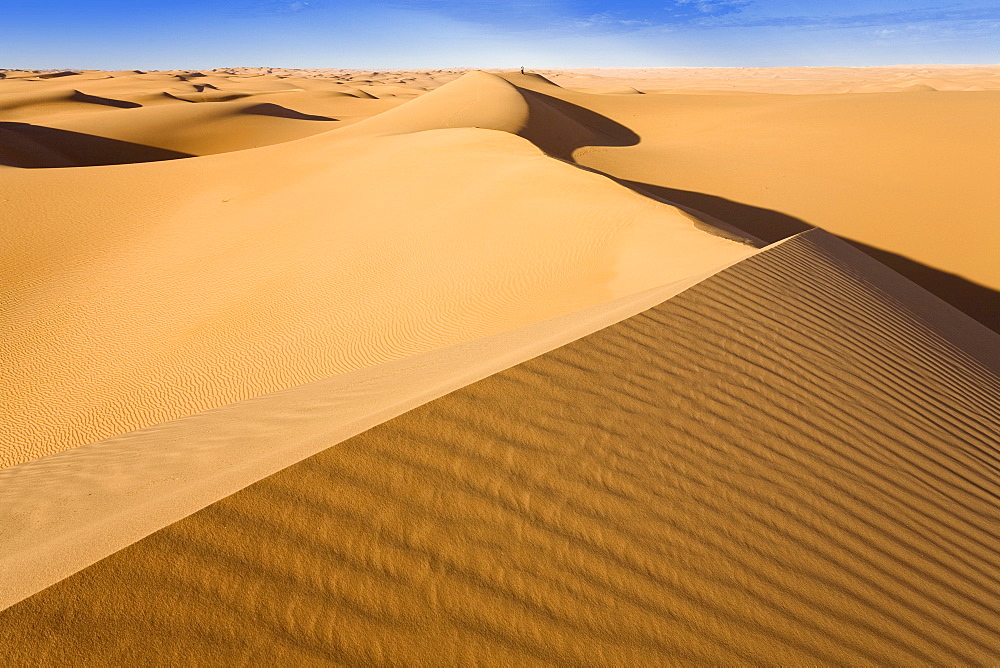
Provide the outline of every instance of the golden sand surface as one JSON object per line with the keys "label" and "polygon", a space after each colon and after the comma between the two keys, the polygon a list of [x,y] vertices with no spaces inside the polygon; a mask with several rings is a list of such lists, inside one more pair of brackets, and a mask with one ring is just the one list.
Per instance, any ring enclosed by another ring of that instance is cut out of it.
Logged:
{"label": "golden sand surface", "polygon": [[[0,450],[0,464],[9,465],[262,394],[564,314],[684,278],[747,255],[755,249],[669,206],[548,156],[514,131],[575,124],[558,109],[536,120],[516,88],[493,74],[471,73],[404,106],[343,129],[253,149],[182,159],[85,167],[0,170],[7,215],[1,234],[6,290],[2,319],[14,334],[0,344],[7,363],[0,372],[0,404],[9,435]],[[448,125],[465,106],[471,110],[453,129]],[[212,110],[227,103],[195,103]]]}
{"label": "golden sand surface", "polygon": [[[746,251],[690,229],[690,221],[656,204],[664,201],[700,216],[701,230],[770,243],[817,225],[833,231],[992,328],[1000,330],[1000,263],[996,262],[1000,129],[994,124],[998,67],[914,67],[910,68],[661,69],[548,72],[563,88],[537,75],[428,72],[297,71],[241,68],[200,72],[6,72],[0,82],[0,191],[5,215],[2,320],[15,333],[4,341],[0,410],[11,434],[0,450],[0,464],[9,465],[174,418],[398,357],[521,326],[683,278]],[[611,177],[627,189],[547,159],[536,150]],[[902,95],[909,86],[938,80],[938,94]],[[645,95],[613,92],[628,82]],[[658,219],[674,215],[675,230],[664,230]],[[677,247],[680,234],[702,248]]]}
{"label": "golden sand surface", "polygon": [[640,90],[644,92],[700,92],[704,93],[735,92],[805,95],[822,94],[943,91],[965,91],[1000,90],[1000,66],[964,65],[910,65],[912,66],[727,68],[713,67],[691,68],[588,68],[569,70],[538,70],[560,86],[597,92],[603,91],[626,92]]}
{"label": "golden sand surface", "polygon": [[990,665],[1000,659],[996,481],[1000,394],[994,335],[832,236],[813,231],[767,250],[701,282],[660,306],[433,401],[257,483],[0,613],[0,654],[7,665],[76,662],[190,664],[268,660],[291,664],[599,664]]}
{"label": "golden sand surface", "polygon": [[[678,78],[664,79],[667,89],[652,87],[656,71],[620,72],[620,78],[606,77],[601,85],[631,85],[648,95],[596,94],[543,85],[526,78],[518,83],[577,104],[628,126],[637,136],[626,146],[581,147],[572,154],[576,163],[602,171],[645,193],[708,213],[770,243],[815,226],[840,235],[888,266],[1000,332],[1000,227],[996,224],[1000,201],[1000,126],[994,121],[1000,101],[1000,67],[963,68],[807,68],[782,70],[686,71],[687,80],[715,91],[687,89]],[[580,84],[581,80],[552,77],[564,85]],[[865,81],[864,85],[838,87],[841,81]]]}
{"label": "golden sand surface", "polygon": [[7,575],[0,583],[1,610],[181,518],[268,475],[417,406],[659,304],[719,269],[554,319],[545,320],[510,331],[406,357],[170,421],[0,470],[0,571]]}
{"label": "golden sand surface", "polygon": [[283,664],[793,664],[990,665],[1000,662],[1000,503],[1000,226],[999,66],[910,66],[890,68],[685,68],[557,70],[539,72],[302,70],[259,68],[148,72],[0,71],[0,549],[0,664]]}

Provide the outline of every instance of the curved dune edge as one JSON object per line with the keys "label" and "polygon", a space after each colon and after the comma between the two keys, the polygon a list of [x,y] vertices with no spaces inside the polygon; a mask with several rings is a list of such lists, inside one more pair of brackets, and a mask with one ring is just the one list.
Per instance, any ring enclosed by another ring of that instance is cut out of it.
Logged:
{"label": "curved dune edge", "polygon": [[[523,123],[534,132],[563,125],[573,129],[576,110],[532,109],[515,87],[500,78],[478,72],[394,109],[375,127],[337,130],[255,149],[180,160],[61,169],[8,169],[3,176],[6,218],[0,228],[0,274],[7,286],[0,321],[12,333],[0,341],[0,417],[8,432],[0,447],[0,466],[8,466],[242,400],[577,311],[704,272],[753,252],[751,247],[669,205],[638,194],[605,177],[549,157],[529,139],[508,132]],[[581,130],[558,136],[571,143],[602,138]],[[494,129],[448,128],[448,123],[471,125],[493,119]],[[70,200],[51,193],[74,193]]]}
{"label": "curved dune edge", "polygon": [[159,529],[300,460],[437,397],[629,317],[667,299],[728,266],[558,318],[535,323],[522,328],[382,364],[181,418],[0,470],[0,570],[6,574],[0,582],[0,609],[6,608]]}
{"label": "curved dune edge", "polygon": [[[460,95],[434,95],[439,103],[450,98],[454,106],[424,103],[395,118],[403,126],[470,124],[512,128],[550,153],[613,177],[669,202],[739,224],[745,232],[769,242],[817,226],[849,239],[870,255],[1000,333],[1000,270],[990,250],[1000,245],[995,174],[1000,172],[1000,125],[994,124],[1000,84],[996,66],[907,66],[884,68],[672,68],[543,71],[544,77],[507,72],[499,76],[520,90],[521,100],[482,72],[457,87],[498,103],[478,110]],[[293,137],[343,128],[460,79],[462,71],[390,72],[237,68],[205,72],[0,72],[0,172],[13,172],[2,165],[68,164],[79,158],[76,164],[161,160],[233,150],[257,151],[250,146],[286,143]],[[648,95],[592,94],[599,89],[630,86]],[[63,184],[55,183],[30,199],[48,202]],[[390,134],[396,131],[384,118],[369,129]],[[570,117],[549,112],[566,108],[562,101],[578,107]],[[246,105],[269,108],[265,113],[244,113]],[[222,95],[232,101],[200,103]],[[171,414],[129,428],[174,418]],[[201,202],[202,211],[218,202]],[[144,184],[158,178],[147,172]]]}
{"label": "curved dune edge", "polygon": [[996,336],[828,234],[812,230],[738,263],[655,308],[440,398],[268,478],[149,537],[2,613],[0,654],[8,663],[24,660],[183,663],[260,658],[299,663],[586,663],[988,665],[1000,661],[1000,592],[994,575],[1000,563],[996,438],[1000,405]]}
{"label": "curved dune edge", "polygon": [[[250,160],[229,161],[233,154],[205,157],[189,169],[175,161],[125,166],[113,184],[124,196],[108,197],[106,183],[118,166],[88,168],[67,186],[84,194],[74,203],[89,213],[70,229],[48,209],[59,201],[39,195],[33,179],[16,197],[8,237],[39,242],[13,245],[9,294],[0,317],[15,334],[4,340],[3,352],[11,362],[0,371],[0,407],[11,434],[0,449],[0,464],[11,465],[201,411],[413,354],[497,333],[692,276],[752,253],[756,249],[704,231],[680,210],[640,196],[606,179],[548,158],[522,138],[490,130],[433,131],[361,142],[331,157],[325,137],[312,137],[306,145],[263,148],[252,175],[239,172]],[[378,202],[354,195],[369,191],[372,171],[385,169],[380,186],[396,194]],[[243,181],[220,193],[213,180],[231,166]],[[179,207],[158,208],[156,203],[187,185]],[[286,159],[277,177],[259,167],[275,154]],[[74,304],[73,318],[67,318],[65,304]]]}

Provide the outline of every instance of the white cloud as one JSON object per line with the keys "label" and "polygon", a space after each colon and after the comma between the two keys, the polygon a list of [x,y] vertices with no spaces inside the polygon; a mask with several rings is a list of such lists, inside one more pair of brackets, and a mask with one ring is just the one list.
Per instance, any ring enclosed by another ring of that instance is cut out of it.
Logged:
{"label": "white cloud", "polygon": [[587,17],[570,21],[567,27],[576,29],[609,27],[630,28],[637,28],[653,25],[650,21],[635,19],[625,19],[619,18],[608,12],[604,12],[591,15]]}
{"label": "white cloud", "polygon": [[740,11],[753,3],[754,0],[673,0],[668,7],[668,11],[673,9],[675,13],[687,13],[693,10],[694,11],[704,15],[715,15],[732,13]]}

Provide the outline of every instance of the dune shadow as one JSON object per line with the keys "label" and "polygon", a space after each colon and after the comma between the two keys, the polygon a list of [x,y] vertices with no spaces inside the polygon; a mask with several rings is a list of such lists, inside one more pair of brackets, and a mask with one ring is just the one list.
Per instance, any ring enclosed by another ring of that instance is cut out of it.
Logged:
{"label": "dune shadow", "polygon": [[79,75],[79,72],[71,71],[59,71],[57,72],[40,73],[37,78],[46,80],[49,79],[60,78]]}
{"label": "dune shadow", "polygon": [[1000,333],[1000,292],[978,284],[955,274],[936,269],[915,261],[907,257],[847,238],[841,237],[849,243],[970,316],[995,332]]}
{"label": "dune shadow", "polygon": [[318,115],[307,114],[272,103],[261,103],[242,110],[244,114],[260,115],[281,118],[296,120],[319,121],[336,121],[336,118]]}
{"label": "dune shadow", "polygon": [[0,122],[0,165],[27,168],[55,168],[139,163],[195,157],[191,154],[83,133],[18,122]]}
{"label": "dune shadow", "polygon": [[[620,179],[611,174],[579,164],[573,158],[574,150],[588,146],[633,146],[641,142],[641,137],[631,129],[605,116],[570,102],[514,85],[528,102],[530,120],[527,128],[520,133],[547,153],[585,170],[601,174],[643,195],[702,213],[769,244],[816,227],[807,222],[779,211],[758,207],[709,194]],[[1000,292],[973,282],[954,274],[928,266],[905,256],[838,235],[842,239],[994,331],[1000,333]]]}
{"label": "dune shadow", "polygon": [[104,105],[119,108],[137,108],[143,106],[138,103],[124,100],[120,100],[87,94],[77,90],[76,89],[70,97],[73,101]]}
{"label": "dune shadow", "polygon": [[712,195],[620,179],[614,179],[633,190],[659,199],[691,208],[728,223],[768,244],[778,241],[815,227],[802,220],[780,212],[737,202]]}
{"label": "dune shadow", "polygon": [[640,137],[630,128],[601,114],[561,99],[514,85],[529,105],[529,123],[519,134],[552,156],[572,162],[572,155],[575,150],[587,146],[632,146],[639,143]]}
{"label": "dune shadow", "polygon": [[[1000,292],[978,284],[954,274],[928,266],[904,256],[838,235],[847,242],[996,332],[1000,333]],[[713,195],[618,179],[614,179],[635,191],[661,200],[691,208],[719,219],[768,243],[772,243],[815,227],[802,220],[781,212],[738,202]]]}

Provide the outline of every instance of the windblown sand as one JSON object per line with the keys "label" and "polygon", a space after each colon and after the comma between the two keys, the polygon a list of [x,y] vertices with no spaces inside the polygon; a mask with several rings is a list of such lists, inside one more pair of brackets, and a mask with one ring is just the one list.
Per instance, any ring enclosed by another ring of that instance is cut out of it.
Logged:
{"label": "windblown sand", "polygon": [[[515,131],[577,130],[558,108],[536,122],[515,86],[492,74],[473,73],[406,105],[351,127],[249,151],[234,151],[193,159],[59,169],[7,169],[0,173],[10,214],[2,231],[8,299],[3,315],[14,335],[4,340],[0,390],[9,432],[0,463],[8,465],[186,415],[407,355],[503,331],[671,282],[746,256],[754,247],[719,235],[675,208],[625,189],[608,179],[549,158]],[[458,129],[442,130],[466,107]],[[566,139],[592,142],[599,131]]]}
{"label": "windblown sand", "polygon": [[423,406],[239,492],[9,609],[1,616],[4,660],[135,662],[151,655],[164,664],[248,661],[264,656],[284,663],[413,664],[671,663],[987,665],[1000,657],[996,510],[1000,381],[962,333],[946,336],[957,315],[842,243],[818,231],[787,242],[716,275],[658,307]]}
{"label": "windblown sand", "polygon": [[0,477],[0,568],[19,580],[1,584],[0,655],[4,664],[405,663],[796,664],[989,665],[1000,661],[1000,506],[1000,349],[998,236],[1000,67],[755,70],[601,70],[518,73],[244,69],[191,72],[0,72],[0,244],[3,262]]}

